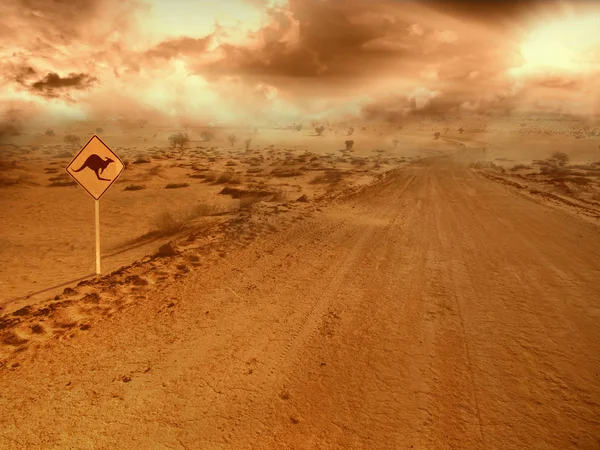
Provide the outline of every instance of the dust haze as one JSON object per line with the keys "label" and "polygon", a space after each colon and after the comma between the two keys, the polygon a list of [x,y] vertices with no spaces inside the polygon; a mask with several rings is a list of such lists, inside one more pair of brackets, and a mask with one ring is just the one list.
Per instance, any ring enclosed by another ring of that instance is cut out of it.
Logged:
{"label": "dust haze", "polygon": [[[0,6],[0,380],[0,448],[421,449],[597,448],[600,423],[600,239],[600,8],[596,2],[499,2],[364,0],[229,0],[221,2],[181,0],[6,0]],[[79,183],[111,183],[98,204],[101,272],[96,274],[95,201]],[[92,156],[78,154],[94,134],[102,140]]]}

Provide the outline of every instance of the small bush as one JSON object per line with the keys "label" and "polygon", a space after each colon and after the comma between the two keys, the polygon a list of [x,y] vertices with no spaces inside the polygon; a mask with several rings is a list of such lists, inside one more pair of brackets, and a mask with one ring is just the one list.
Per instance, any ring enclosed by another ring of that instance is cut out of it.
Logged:
{"label": "small bush", "polygon": [[73,157],[73,153],[66,151],[64,152],[62,152],[56,155],[55,154],[55,158],[69,158]]}
{"label": "small bush", "polygon": [[77,183],[74,181],[56,181],[49,184],[49,187],[60,187],[75,186]]}
{"label": "small bush", "polygon": [[55,135],[55,133],[53,129],[48,128],[45,132],[45,135],[49,137],[51,137]]}
{"label": "small bush", "polygon": [[193,207],[191,215],[194,217],[199,217],[214,216],[226,213],[228,209],[216,203],[199,203]]}
{"label": "small bush", "polygon": [[334,184],[338,183],[342,180],[343,176],[343,172],[339,170],[328,170],[324,174],[316,176],[310,183],[313,184],[325,183]]}
{"label": "small bush", "polygon": [[147,187],[144,185],[137,185],[131,184],[133,185],[129,185],[124,188],[125,191],[136,191],[145,189]]}
{"label": "small bush", "polygon": [[191,185],[188,183],[170,183],[165,186],[166,189],[174,189],[188,187]]}
{"label": "small bush", "polygon": [[227,183],[232,184],[240,184],[241,181],[239,176],[237,174],[230,172],[224,172],[214,181],[218,184],[223,184]]}
{"label": "small bush", "polygon": [[552,153],[552,154],[551,158],[557,161],[559,165],[563,166],[568,163],[569,159],[570,159],[568,155],[566,153],[557,151],[557,152]]}
{"label": "small bush", "polygon": [[296,169],[276,169],[271,172],[272,177],[273,176],[282,178],[291,177],[301,176],[302,174],[303,173]]}
{"label": "small bush", "polygon": [[99,127],[95,129],[96,133],[102,133],[104,132],[103,128]]}
{"label": "small bush", "polygon": [[202,131],[200,134],[200,135],[204,142],[205,141],[209,141],[213,139],[215,137],[213,133],[209,131]]}
{"label": "small bush", "polygon": [[153,227],[153,231],[160,236],[165,236],[173,234],[178,232],[182,230],[186,226],[187,222],[187,218],[180,214],[175,214],[169,211],[165,211],[156,217],[154,221]]}
{"label": "small bush", "polygon": [[80,137],[72,134],[67,134],[64,138],[64,140],[66,143],[71,145],[74,146],[80,145],[81,140]]}
{"label": "small bush", "polygon": [[531,168],[531,166],[523,164],[515,164],[510,170],[512,171],[523,170]]}
{"label": "small bush", "polygon": [[240,203],[239,205],[240,209],[244,209],[249,207],[254,204],[264,200],[265,196],[255,195],[249,193],[245,195],[244,195],[239,198]]}
{"label": "small bush", "polygon": [[231,146],[235,145],[236,141],[237,143],[237,139],[236,135],[232,134],[233,135],[228,136],[228,138],[227,138]]}

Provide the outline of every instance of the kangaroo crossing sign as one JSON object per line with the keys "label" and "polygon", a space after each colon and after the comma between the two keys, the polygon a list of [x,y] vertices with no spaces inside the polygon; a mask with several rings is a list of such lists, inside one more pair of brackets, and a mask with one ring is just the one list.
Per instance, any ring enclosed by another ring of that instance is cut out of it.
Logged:
{"label": "kangaroo crossing sign", "polygon": [[66,170],[73,179],[87,191],[95,200],[99,200],[100,198],[116,180],[120,175],[124,168],[124,164],[116,154],[97,136],[93,135],[92,137],[66,168]]}

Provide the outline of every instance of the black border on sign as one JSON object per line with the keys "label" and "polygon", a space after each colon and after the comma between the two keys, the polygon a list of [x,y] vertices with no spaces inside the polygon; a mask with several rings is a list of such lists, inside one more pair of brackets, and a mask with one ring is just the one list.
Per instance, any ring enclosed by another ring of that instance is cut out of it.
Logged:
{"label": "black border on sign", "polygon": [[[99,200],[108,190],[117,179],[123,171],[125,166],[123,162],[115,152],[98,136],[95,133],[82,148],[75,156],[67,166],[65,170],[86,192],[96,200]],[[101,195],[97,198],[81,183],[67,170],[95,137],[118,159],[122,166],[121,170],[119,172],[113,179],[108,186]]]}

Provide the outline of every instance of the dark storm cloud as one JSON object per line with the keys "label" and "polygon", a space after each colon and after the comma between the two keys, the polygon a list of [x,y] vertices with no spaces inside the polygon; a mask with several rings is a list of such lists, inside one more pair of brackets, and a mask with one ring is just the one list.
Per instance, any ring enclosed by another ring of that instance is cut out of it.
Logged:
{"label": "dark storm cloud", "polygon": [[71,73],[64,77],[62,77],[58,74],[52,72],[47,74],[44,78],[31,84],[31,89],[45,96],[57,96],[60,94],[56,91],[67,91],[73,89],[77,89],[77,90],[89,88],[97,79],[89,75],[82,73],[79,74]]}
{"label": "dark storm cloud", "polygon": [[444,47],[450,44],[435,37],[435,30],[430,28],[419,34],[410,31],[411,21],[402,17],[402,10],[390,11],[381,8],[382,2],[315,0],[292,0],[287,11],[269,10],[270,23],[252,36],[264,42],[260,48],[250,48],[243,45],[221,45],[224,57],[212,63],[192,65],[201,74],[214,77],[239,75],[272,83],[280,87],[296,85],[300,82],[307,84],[329,85],[333,89],[344,85],[355,84],[391,71],[415,67],[415,63],[441,55],[448,51]]}
{"label": "dark storm cloud", "polygon": [[[550,10],[559,11],[563,2],[552,0],[524,0],[520,1],[512,0],[507,1],[491,0],[487,1],[465,0],[428,0],[422,3],[432,9],[454,17],[468,21],[473,21],[482,22],[488,25],[501,25],[513,23],[521,20],[529,15],[540,11],[549,12]],[[395,0],[399,3],[402,0]]]}

